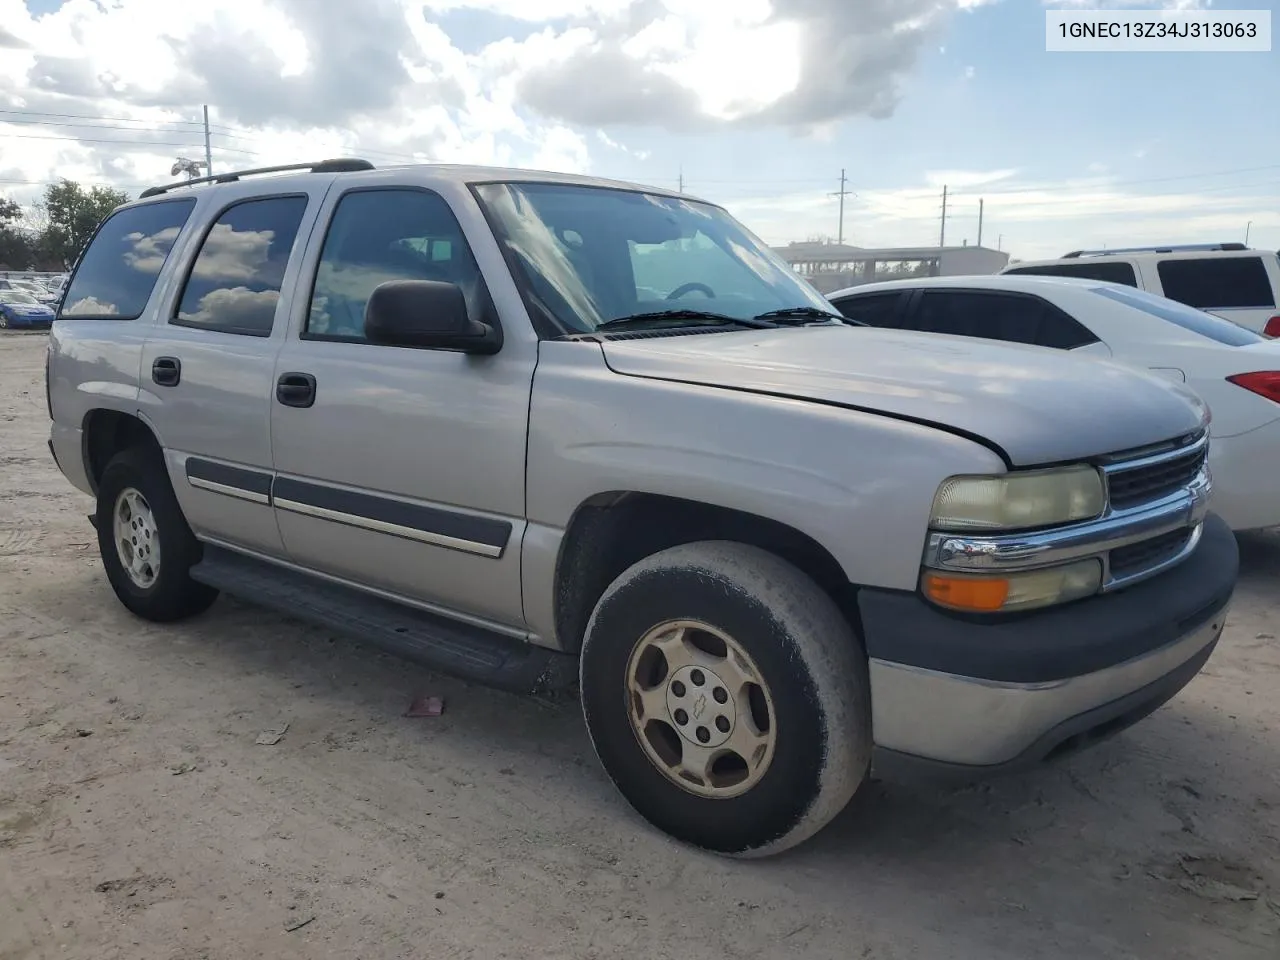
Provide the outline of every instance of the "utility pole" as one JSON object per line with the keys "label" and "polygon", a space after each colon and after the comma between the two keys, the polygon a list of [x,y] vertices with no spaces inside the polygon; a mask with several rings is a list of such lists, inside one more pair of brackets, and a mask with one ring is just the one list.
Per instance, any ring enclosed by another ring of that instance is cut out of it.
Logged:
{"label": "utility pole", "polygon": [[979,204],[979,217],[977,235],[977,246],[981,248],[982,244],[983,223],[984,215],[984,200],[980,197]]}
{"label": "utility pole", "polygon": [[1252,221],[1248,221],[1246,228],[1244,239],[1244,243],[1247,248],[1248,245],[1251,228]]}
{"label": "utility pole", "polygon": [[833,195],[839,197],[839,207],[838,244],[843,244],[845,197],[853,194],[846,189],[847,181],[845,169],[842,169],[840,176],[840,190]]}
{"label": "utility pole", "polygon": [[683,175],[682,164],[679,171],[678,180],[678,192],[682,194],[684,191],[684,180]]}
{"label": "utility pole", "polygon": [[998,237],[997,251],[1002,253],[1002,244],[1003,236],[1001,233]]}
{"label": "utility pole", "polygon": [[207,105],[203,105],[203,121],[205,153],[205,168],[207,177],[213,175],[211,155],[211,150],[209,120],[209,109]]}
{"label": "utility pole", "polygon": [[948,189],[944,184],[942,199],[941,228],[939,246],[941,248],[945,247],[945,236],[947,209]]}

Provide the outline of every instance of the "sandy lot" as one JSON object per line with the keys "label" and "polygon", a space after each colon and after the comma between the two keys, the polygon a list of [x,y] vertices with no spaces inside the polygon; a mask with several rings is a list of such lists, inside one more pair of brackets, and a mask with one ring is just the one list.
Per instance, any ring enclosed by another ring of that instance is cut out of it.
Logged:
{"label": "sandy lot", "polygon": [[[115,601],[101,572],[84,499],[63,480],[49,459],[42,377],[43,335],[0,335],[0,959],[189,960],[196,958],[700,958],[1160,958],[1272,958],[1280,952],[1280,535],[1243,539],[1244,577],[1224,639],[1205,672],[1178,698],[1138,727],[1058,768],[957,791],[870,785],[818,840],[771,861],[738,863],[702,855],[665,840],[633,816],[597,768],[577,712],[467,686],[224,598],[194,623],[162,629],[131,618]],[[402,717],[410,700],[422,692],[443,695],[447,712],[434,720]],[[272,746],[254,740],[287,723],[287,733]]]}

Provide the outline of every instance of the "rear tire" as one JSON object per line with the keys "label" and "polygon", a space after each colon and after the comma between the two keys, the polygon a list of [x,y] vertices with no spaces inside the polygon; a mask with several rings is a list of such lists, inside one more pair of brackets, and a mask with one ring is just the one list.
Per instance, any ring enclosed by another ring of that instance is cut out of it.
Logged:
{"label": "rear tire", "polygon": [[860,642],[830,597],[800,570],[767,551],[733,542],[700,542],[664,550],[630,567],[604,592],[587,626],[580,663],[581,697],[588,731],[603,767],[625,798],[650,823],[679,840],[722,854],[754,858],[784,851],[816,833],[843,809],[868,773],[872,744],[868,666]]}
{"label": "rear tire", "polygon": [[105,467],[98,489],[96,521],[100,553],[107,577],[117,597],[128,610],[145,619],[158,622],[177,621],[205,611],[219,595],[217,591],[190,578],[189,569],[200,560],[203,549],[186,522],[171,486],[161,453],[151,448],[133,447],[115,455]]}

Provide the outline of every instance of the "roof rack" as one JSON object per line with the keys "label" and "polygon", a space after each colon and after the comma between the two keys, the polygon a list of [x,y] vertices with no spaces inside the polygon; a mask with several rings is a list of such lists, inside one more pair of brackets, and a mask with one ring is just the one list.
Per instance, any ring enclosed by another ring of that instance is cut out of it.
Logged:
{"label": "roof rack", "polygon": [[1063,255],[1062,259],[1072,259],[1087,256],[1096,256],[1137,253],[1161,253],[1207,251],[1241,251],[1249,249],[1245,244],[1237,242],[1173,245],[1121,248],[1117,248],[1106,250],[1076,250]]}
{"label": "roof rack", "polygon": [[314,173],[335,173],[369,171],[376,168],[369,161],[357,158],[337,158],[317,162],[280,165],[236,171],[151,187],[141,193],[140,198],[147,198],[161,195],[171,190],[203,183],[226,183],[235,182],[246,176],[293,171],[306,171]]}

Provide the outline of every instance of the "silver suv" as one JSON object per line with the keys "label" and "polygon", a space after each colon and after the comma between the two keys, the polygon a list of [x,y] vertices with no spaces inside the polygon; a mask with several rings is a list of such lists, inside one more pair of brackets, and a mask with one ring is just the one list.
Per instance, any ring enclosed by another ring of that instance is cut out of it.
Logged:
{"label": "silver suv", "polygon": [[1237,577],[1236,541],[1208,508],[1206,409],[1180,386],[1115,365],[1014,346],[853,326],[723,209],[679,194],[580,177],[442,165],[383,169],[345,159],[157,187],[107,217],[74,272],[51,336],[48,370],[52,454],[73,485],[94,496],[102,562],[118,599],[139,617],[167,622],[202,613],[222,591],[336,628],[453,674],[517,691],[578,689],[591,739],[606,772],[643,817],[678,838],[725,854],[760,855],[791,847],[829,822],[870,774],[990,774],[1060,755],[1140,719],[1191,681],[1215,648]]}

